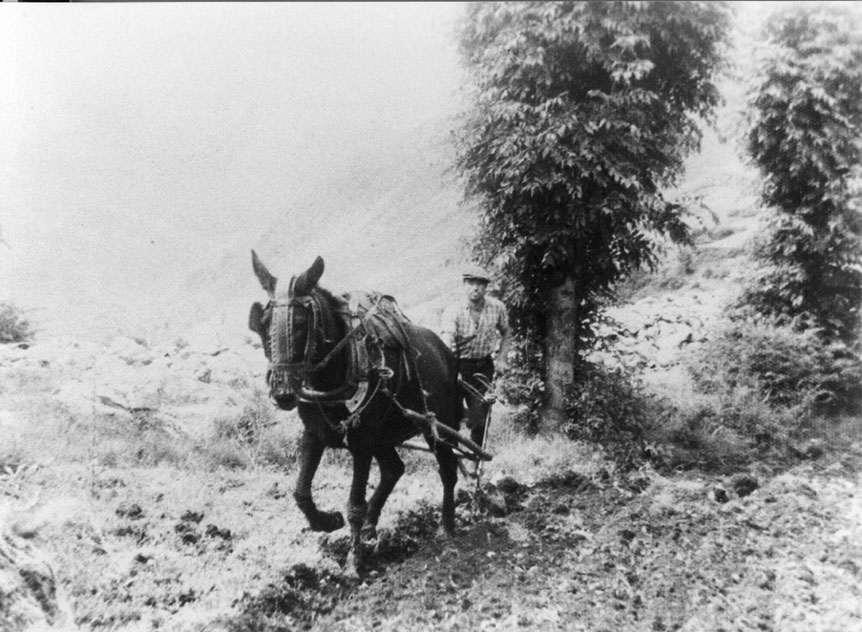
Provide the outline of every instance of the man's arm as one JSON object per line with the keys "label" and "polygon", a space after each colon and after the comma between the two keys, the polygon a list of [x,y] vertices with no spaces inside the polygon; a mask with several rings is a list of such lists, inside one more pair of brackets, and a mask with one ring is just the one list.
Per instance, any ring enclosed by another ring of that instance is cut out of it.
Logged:
{"label": "man's arm", "polygon": [[441,339],[452,351],[457,353],[456,344],[456,333],[457,327],[455,311],[448,307],[443,313],[440,330],[441,330]]}

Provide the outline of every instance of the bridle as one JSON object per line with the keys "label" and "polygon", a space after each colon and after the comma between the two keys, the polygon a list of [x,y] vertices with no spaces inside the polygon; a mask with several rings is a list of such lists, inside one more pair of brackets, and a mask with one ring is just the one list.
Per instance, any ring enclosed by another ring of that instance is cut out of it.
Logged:
{"label": "bridle", "polygon": [[[344,403],[355,398],[362,379],[361,371],[368,358],[364,344],[349,344],[355,337],[365,333],[363,323],[354,309],[350,310],[350,329],[320,360],[314,361],[318,351],[318,333],[325,335],[326,322],[331,319],[323,304],[323,298],[316,293],[295,296],[294,288],[296,277],[291,280],[287,298],[271,300],[267,308],[270,313],[270,349],[269,380],[271,394],[293,392],[302,401],[327,405]],[[328,390],[318,390],[311,385],[310,377],[330,364],[337,354],[346,348],[347,364],[344,380],[340,385]],[[302,309],[307,316],[307,335],[300,360],[292,360],[300,355],[294,347],[295,341],[296,315]]]}

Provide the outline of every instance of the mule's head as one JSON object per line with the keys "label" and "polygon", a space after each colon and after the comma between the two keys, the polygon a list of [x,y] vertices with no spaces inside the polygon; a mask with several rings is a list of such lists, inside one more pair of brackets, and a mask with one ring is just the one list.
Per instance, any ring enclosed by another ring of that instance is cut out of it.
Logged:
{"label": "mule's head", "polygon": [[292,279],[286,290],[277,290],[277,278],[270,273],[253,250],[252,261],[254,272],[269,298],[265,306],[258,302],[253,304],[249,316],[249,328],[259,334],[269,363],[267,378],[270,390],[270,395],[280,408],[287,410],[295,408],[299,400],[299,392],[307,376],[315,347],[315,304],[312,292],[324,271],[324,261],[319,256],[306,271]]}

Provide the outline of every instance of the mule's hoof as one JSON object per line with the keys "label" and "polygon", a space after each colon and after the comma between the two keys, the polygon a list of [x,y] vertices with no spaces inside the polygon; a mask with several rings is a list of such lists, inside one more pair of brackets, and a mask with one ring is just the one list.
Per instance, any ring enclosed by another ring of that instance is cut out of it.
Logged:
{"label": "mule's hoof", "polygon": [[312,531],[332,532],[344,527],[346,523],[341,512],[336,511],[334,512],[320,512],[314,521],[310,521],[310,527]]}

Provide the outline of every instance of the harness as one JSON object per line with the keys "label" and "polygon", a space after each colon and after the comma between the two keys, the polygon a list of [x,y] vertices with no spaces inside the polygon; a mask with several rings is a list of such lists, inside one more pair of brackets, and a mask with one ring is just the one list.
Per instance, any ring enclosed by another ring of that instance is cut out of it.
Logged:
{"label": "harness", "polygon": [[[334,311],[345,325],[347,332],[320,360],[314,362],[319,344],[318,337],[324,335],[332,320],[331,310],[322,305],[323,298],[317,294],[294,296],[295,277],[291,281],[287,299],[271,301],[271,318],[270,359],[280,359],[269,363],[270,394],[289,391],[296,394],[301,402],[312,403],[327,407],[344,405],[351,414],[346,423],[356,425],[360,414],[378,391],[388,392],[388,382],[395,374],[385,363],[384,349],[386,341],[396,340],[403,350],[409,377],[409,340],[401,319],[407,320],[391,296],[356,293],[344,297],[341,309]],[[320,390],[313,387],[310,380],[311,375],[327,367],[340,352],[345,352],[347,357],[345,376],[339,385],[329,390]],[[299,311],[300,307],[308,317],[306,341],[301,357],[293,347],[296,318]],[[388,336],[380,329],[391,329],[390,320],[395,326],[395,334]],[[380,306],[385,304],[392,306],[384,316]],[[372,377],[375,387],[370,395]]]}

